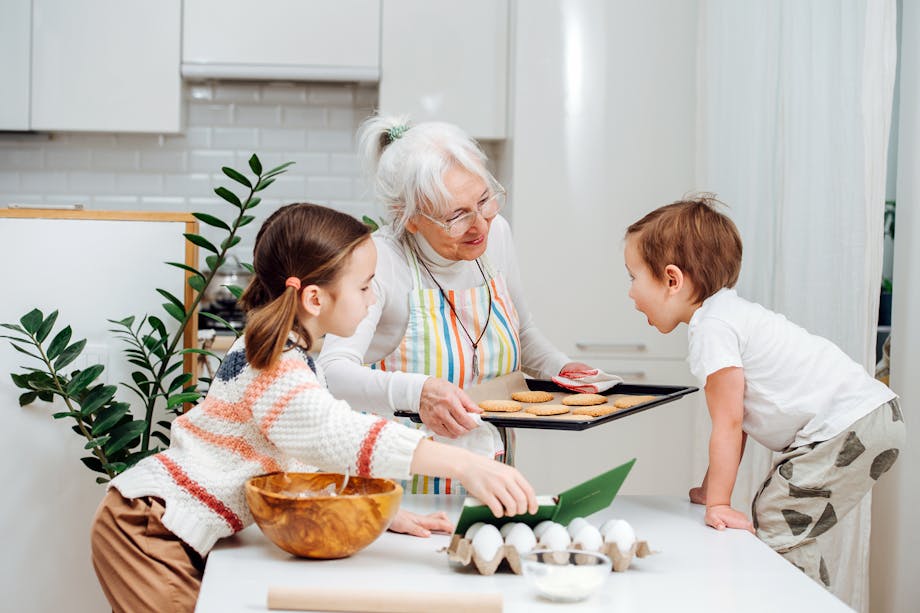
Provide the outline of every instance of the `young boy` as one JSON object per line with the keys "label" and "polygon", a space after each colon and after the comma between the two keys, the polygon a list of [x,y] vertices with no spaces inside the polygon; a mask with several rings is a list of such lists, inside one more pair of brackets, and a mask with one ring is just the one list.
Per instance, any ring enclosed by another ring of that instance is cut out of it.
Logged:
{"label": "young boy", "polygon": [[[691,502],[706,505],[705,523],[717,529],[734,528],[749,530],[811,577],[829,588],[830,580],[818,540],[858,504],[879,477],[891,467],[905,441],[905,428],[896,395],[828,340],[811,334],[780,315],[738,296],[733,289],[741,268],[742,242],[734,222],[715,209],[716,200],[704,196],[661,207],[627,228],[624,260],[631,279],[630,298],[658,331],[669,334],[681,322],[689,325],[689,362],[691,371],[703,384],[712,422],[709,450],[709,467],[701,486],[690,490]],[[778,454],[752,505],[753,522],[729,504],[747,435]]]}

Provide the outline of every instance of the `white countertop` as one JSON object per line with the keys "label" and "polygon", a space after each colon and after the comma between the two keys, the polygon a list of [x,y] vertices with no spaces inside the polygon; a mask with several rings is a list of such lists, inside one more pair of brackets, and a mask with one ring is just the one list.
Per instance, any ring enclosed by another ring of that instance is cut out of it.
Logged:
{"label": "white countertop", "polygon": [[[272,586],[448,592],[501,592],[504,596],[504,611],[616,611],[749,612],[803,611],[814,612],[851,611],[848,607],[750,534],[736,530],[716,531],[703,524],[704,508],[673,497],[619,496],[610,507],[587,518],[597,526],[613,516],[631,522],[639,539],[647,541],[656,554],[633,562],[626,572],[612,572],[601,593],[582,603],[561,605],[537,598],[523,578],[503,568],[491,577],[452,567],[441,549],[449,544],[449,535],[435,535],[426,540],[387,532],[367,548],[346,559],[325,561],[298,559],[273,546],[254,524],[234,537],[222,540],[209,556],[196,613],[220,613],[266,611],[267,587]],[[455,520],[459,512],[459,500],[430,496],[405,496],[403,506],[417,512],[445,511]]]}

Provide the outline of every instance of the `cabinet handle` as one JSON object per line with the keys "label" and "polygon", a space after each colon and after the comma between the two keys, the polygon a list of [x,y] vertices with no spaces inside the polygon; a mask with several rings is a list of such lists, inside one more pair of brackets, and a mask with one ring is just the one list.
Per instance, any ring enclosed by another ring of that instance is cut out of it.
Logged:
{"label": "cabinet handle", "polygon": [[633,372],[619,372],[614,374],[616,374],[625,380],[644,380],[646,377],[646,372],[642,371],[635,371]]}
{"label": "cabinet handle", "polygon": [[626,343],[604,342],[576,341],[575,345],[579,350],[586,351],[624,352],[642,352],[646,351],[647,347],[645,343]]}

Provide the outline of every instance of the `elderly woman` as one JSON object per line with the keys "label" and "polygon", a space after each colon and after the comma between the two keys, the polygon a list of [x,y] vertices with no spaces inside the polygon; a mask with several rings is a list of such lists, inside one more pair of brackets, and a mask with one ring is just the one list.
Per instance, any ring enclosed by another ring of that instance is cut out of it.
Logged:
{"label": "elderly woman", "polygon": [[[359,134],[361,148],[374,172],[375,194],[387,207],[391,222],[373,235],[379,253],[373,287],[378,299],[352,338],[327,337],[319,359],[331,392],[356,407],[384,415],[403,409],[419,411],[422,422],[435,434],[459,444],[476,437],[481,453],[483,435],[493,434],[495,455],[512,464],[514,442],[510,434],[483,423],[475,414],[482,412],[462,389],[520,369],[541,379],[588,366],[571,362],[537,330],[523,298],[509,224],[498,214],[505,202],[505,191],[487,169],[485,155],[475,142],[454,125],[432,122],[409,126],[403,118],[375,117],[365,121]],[[406,490],[418,493],[462,493],[462,489],[436,480],[416,477]]]}

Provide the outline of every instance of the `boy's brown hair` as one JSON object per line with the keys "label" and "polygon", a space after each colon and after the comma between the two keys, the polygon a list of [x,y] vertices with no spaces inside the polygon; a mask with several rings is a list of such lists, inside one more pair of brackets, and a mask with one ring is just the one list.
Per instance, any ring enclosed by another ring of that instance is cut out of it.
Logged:
{"label": "boy's brown hair", "polygon": [[736,283],[740,272],[742,256],[742,241],[737,228],[730,218],[716,210],[716,206],[723,204],[711,194],[697,194],[690,197],[656,209],[628,227],[626,237],[635,235],[637,250],[656,279],[664,280],[667,265],[675,265],[690,279],[694,291],[692,298],[695,303],[700,303],[724,287],[733,287]]}

